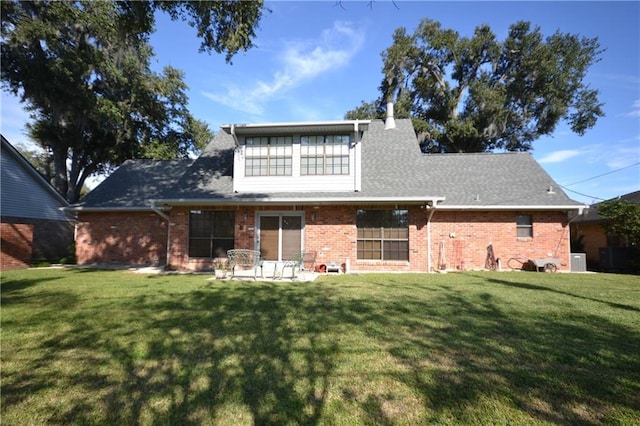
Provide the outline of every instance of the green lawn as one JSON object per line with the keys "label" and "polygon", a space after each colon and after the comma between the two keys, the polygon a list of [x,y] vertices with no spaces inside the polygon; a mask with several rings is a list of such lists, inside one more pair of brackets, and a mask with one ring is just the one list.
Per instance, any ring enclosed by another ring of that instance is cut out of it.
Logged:
{"label": "green lawn", "polygon": [[3,425],[62,424],[424,424],[640,424],[640,277],[602,274],[550,274],[530,272],[424,274],[380,274],[322,277],[314,283],[209,281],[206,275],[142,275],[129,272],[73,269],[36,269],[1,273],[1,420]]}

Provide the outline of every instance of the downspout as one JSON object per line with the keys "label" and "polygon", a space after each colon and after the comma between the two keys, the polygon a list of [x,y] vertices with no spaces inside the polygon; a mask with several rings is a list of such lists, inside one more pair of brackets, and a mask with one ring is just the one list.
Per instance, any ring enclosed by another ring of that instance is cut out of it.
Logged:
{"label": "downspout", "polygon": [[436,208],[436,203],[432,202],[433,204],[426,206],[429,211],[429,215],[427,219],[427,254],[428,258],[427,261],[428,273],[432,273],[432,269],[431,242],[431,220],[435,212]]}
{"label": "downspout", "polygon": [[359,138],[359,123],[357,119],[354,125],[354,135],[353,158],[353,172],[354,182],[353,180],[354,188],[354,192],[358,192],[360,189],[358,182],[358,175],[359,171],[358,164],[357,147],[360,141]]}
{"label": "downspout", "polygon": [[[578,208],[578,213],[572,217],[567,221],[566,228],[567,233],[568,231],[569,244],[569,248],[568,259],[571,259],[571,235],[570,224],[575,220],[583,215],[585,209],[589,209],[585,205],[584,207],[582,206]],[[557,257],[557,256],[564,233],[563,232],[563,236],[561,236],[555,251],[554,256]],[[569,267],[571,266],[570,264]]]}
{"label": "downspout", "polygon": [[151,205],[151,209],[162,218],[167,222],[167,234],[166,251],[165,268],[168,268],[170,265],[170,229],[171,224],[170,217],[156,206],[152,200]]}

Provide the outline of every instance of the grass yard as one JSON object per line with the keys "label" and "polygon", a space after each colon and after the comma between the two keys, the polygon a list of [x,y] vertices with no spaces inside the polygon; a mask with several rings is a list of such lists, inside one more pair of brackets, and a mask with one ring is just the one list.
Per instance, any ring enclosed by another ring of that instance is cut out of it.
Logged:
{"label": "grass yard", "polygon": [[551,274],[528,272],[424,274],[380,274],[322,277],[314,283],[209,281],[206,275],[142,275],[124,271],[101,271],[77,269],[36,269],[1,273],[1,420],[3,425],[53,424],[340,424],[640,424],[640,276],[596,274]]}

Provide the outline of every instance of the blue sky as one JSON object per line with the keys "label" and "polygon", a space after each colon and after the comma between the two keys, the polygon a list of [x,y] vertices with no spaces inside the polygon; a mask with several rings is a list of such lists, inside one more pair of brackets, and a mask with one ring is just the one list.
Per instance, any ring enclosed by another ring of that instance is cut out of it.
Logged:
{"label": "blue sky", "polygon": [[[634,191],[640,190],[640,2],[494,2],[376,1],[371,5],[366,1],[342,2],[341,6],[332,0],[318,2],[302,1],[266,2],[271,12],[265,13],[256,34],[256,48],[233,57],[233,65],[226,64],[222,55],[198,53],[199,42],[193,29],[181,22],[173,22],[166,16],[160,15],[151,41],[156,53],[158,71],[166,64],[182,69],[189,88],[190,109],[195,117],[205,121],[217,132],[220,124],[342,119],[346,111],[378,97],[382,65],[381,52],[390,46],[394,29],[404,26],[411,34],[423,17],[433,19],[465,36],[470,36],[477,25],[488,24],[500,40],[504,39],[510,25],[520,20],[529,21],[547,35],[558,31],[598,38],[605,51],[587,75],[587,83],[599,90],[606,116],[583,136],[574,135],[563,122],[551,137],[542,138],[534,143],[533,156],[573,200],[588,204]],[[28,143],[23,127],[28,118],[16,100],[2,91],[1,131],[13,144]]]}

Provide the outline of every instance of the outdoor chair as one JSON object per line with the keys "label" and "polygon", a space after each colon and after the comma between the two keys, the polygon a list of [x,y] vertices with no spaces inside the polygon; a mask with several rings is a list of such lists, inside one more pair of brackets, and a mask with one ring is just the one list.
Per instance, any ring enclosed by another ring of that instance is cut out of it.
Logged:
{"label": "outdoor chair", "polygon": [[231,277],[232,279],[235,275],[237,267],[242,270],[253,270],[253,279],[257,279],[258,269],[260,269],[260,274],[262,277],[262,264],[259,251],[247,249],[233,249],[227,251],[227,256],[230,268],[231,268]]}
{"label": "outdoor chair", "polygon": [[[307,252],[302,252],[294,259],[289,260],[285,260],[282,262],[278,262],[280,269],[280,275],[281,279],[284,275],[285,268],[291,268],[291,278],[296,279],[299,272],[307,270],[314,271],[315,263],[317,252],[313,251],[309,251]],[[277,269],[274,273],[274,279],[277,275]]]}

